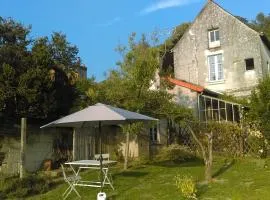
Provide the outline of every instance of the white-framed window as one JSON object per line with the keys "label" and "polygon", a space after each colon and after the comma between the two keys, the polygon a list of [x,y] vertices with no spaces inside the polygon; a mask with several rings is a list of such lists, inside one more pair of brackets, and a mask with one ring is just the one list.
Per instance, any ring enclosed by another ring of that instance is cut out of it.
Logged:
{"label": "white-framed window", "polygon": [[149,131],[150,135],[149,133],[150,139],[150,141],[153,143],[157,143],[158,141],[158,129],[156,124],[155,127],[154,125],[151,129],[150,127],[150,133]]}
{"label": "white-framed window", "polygon": [[215,29],[215,30],[208,31],[209,44],[209,48],[213,48],[221,46],[220,45],[220,34],[219,29]]}
{"label": "white-framed window", "polygon": [[224,74],[223,67],[222,54],[215,54],[217,55],[212,55],[208,56],[209,75],[209,81],[211,81],[211,82],[224,80]]}

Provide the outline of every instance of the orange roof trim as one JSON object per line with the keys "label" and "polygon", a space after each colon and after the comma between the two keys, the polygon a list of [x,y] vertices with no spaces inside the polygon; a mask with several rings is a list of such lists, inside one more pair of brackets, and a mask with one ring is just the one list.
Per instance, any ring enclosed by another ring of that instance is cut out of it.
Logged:
{"label": "orange roof trim", "polygon": [[200,86],[187,82],[180,80],[175,79],[168,77],[168,80],[172,83],[176,85],[184,87],[192,90],[198,92],[203,92],[204,90],[204,88]]}

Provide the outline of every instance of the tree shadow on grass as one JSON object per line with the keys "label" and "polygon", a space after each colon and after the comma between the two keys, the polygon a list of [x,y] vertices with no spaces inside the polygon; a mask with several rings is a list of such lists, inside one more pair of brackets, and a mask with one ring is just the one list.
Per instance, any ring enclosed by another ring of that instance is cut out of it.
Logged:
{"label": "tree shadow on grass", "polygon": [[194,167],[203,166],[204,164],[203,160],[198,158],[194,159],[193,159],[182,161],[178,160],[174,161],[167,161],[155,162],[151,164],[151,165],[163,167],[175,168],[175,167],[179,168],[180,167]]}
{"label": "tree shadow on grass", "polygon": [[136,171],[122,171],[124,172],[120,172],[113,175],[115,176],[130,177],[140,177],[145,176],[150,173],[146,172]]}
{"label": "tree shadow on grass", "polygon": [[227,162],[225,160],[225,162],[221,168],[217,171],[214,173],[212,177],[215,178],[219,176],[225,172],[232,167],[235,163],[235,159],[231,160],[233,161]]}
{"label": "tree shadow on grass", "polygon": [[199,197],[205,193],[206,193],[209,187],[208,188],[208,184],[197,184],[197,194],[196,192],[197,196],[198,197]]}
{"label": "tree shadow on grass", "polygon": [[117,194],[113,194],[111,195],[110,195],[105,199],[110,200],[116,200],[118,196]]}
{"label": "tree shadow on grass", "polygon": [[[220,169],[215,172],[212,176],[212,178],[215,178],[226,172],[228,170],[235,164],[235,160],[233,158],[233,160],[229,162],[225,161],[225,162],[221,167]],[[209,188],[209,184],[208,184],[204,181],[202,182],[197,184],[197,188],[198,192],[197,193],[197,197],[199,197],[205,193],[206,193]]]}
{"label": "tree shadow on grass", "polygon": [[60,185],[64,184],[65,183],[62,177],[61,179],[59,179],[56,181],[54,181],[50,182],[49,186],[49,190],[51,190],[55,189]]}

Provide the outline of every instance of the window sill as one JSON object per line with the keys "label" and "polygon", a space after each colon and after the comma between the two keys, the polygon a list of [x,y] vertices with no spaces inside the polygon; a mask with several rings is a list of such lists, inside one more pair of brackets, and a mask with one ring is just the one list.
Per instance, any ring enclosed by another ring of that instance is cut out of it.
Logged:
{"label": "window sill", "polygon": [[208,82],[210,86],[211,85],[224,84],[225,82],[225,80],[220,80],[216,81],[210,81]]}
{"label": "window sill", "polygon": [[254,73],[255,71],[255,69],[250,69],[245,71],[247,73]]}
{"label": "window sill", "polygon": [[208,47],[208,50],[212,52],[221,50],[221,46],[220,45],[218,46],[212,47]]}
{"label": "window sill", "polygon": [[217,48],[221,46],[220,41],[215,41],[217,42],[210,42],[209,45],[209,49],[216,48]]}

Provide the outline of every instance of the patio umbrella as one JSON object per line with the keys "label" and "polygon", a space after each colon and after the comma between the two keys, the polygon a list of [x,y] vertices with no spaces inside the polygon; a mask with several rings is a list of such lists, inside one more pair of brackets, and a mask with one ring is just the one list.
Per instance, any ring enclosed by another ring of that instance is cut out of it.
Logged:
{"label": "patio umbrella", "polygon": [[[93,127],[98,127],[100,138],[100,163],[101,179],[102,181],[102,146],[101,131],[101,127],[105,125],[130,124],[136,122],[157,121],[157,119],[150,117],[137,113],[122,109],[108,105],[98,103],[88,107],[82,110],[69,115],[52,122],[41,127],[41,128],[54,127],[70,127],[74,128]],[[101,180],[101,187],[103,187],[102,184]]]}

